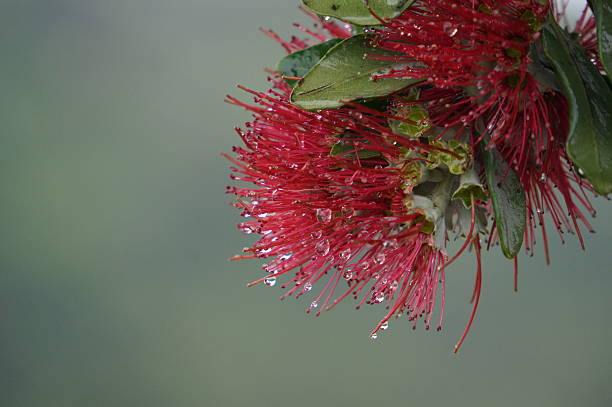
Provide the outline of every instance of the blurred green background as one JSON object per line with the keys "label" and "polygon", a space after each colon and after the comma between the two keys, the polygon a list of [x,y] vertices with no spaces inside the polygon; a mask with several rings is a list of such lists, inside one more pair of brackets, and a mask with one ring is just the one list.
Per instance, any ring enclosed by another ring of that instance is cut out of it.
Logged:
{"label": "blurred green background", "polygon": [[273,65],[283,50],[256,30],[262,25],[288,35],[293,21],[304,21],[293,0],[226,1],[212,0],[0,0],[0,362],[0,406],[294,406],[385,406],[389,405],[518,406],[612,406],[611,252],[612,204],[598,198],[597,234],[587,236],[588,252],[582,252],[572,236],[564,247],[553,239],[551,268],[544,268],[542,255],[521,260],[520,292],[512,293],[512,267],[496,250],[485,258],[484,289],[475,325],[460,355],[450,353],[468,318],[474,272],[473,259],[466,255],[448,272],[447,323],[441,333],[410,330],[405,321],[397,321],[375,342],[367,334],[384,310],[370,307],[357,312],[349,303],[317,319],[304,313],[308,299],[279,301],[280,286],[245,288],[245,283],[257,278],[261,261],[227,262],[228,258],[253,241],[237,232],[238,213],[227,205],[228,164],[218,155],[239,141],[232,128],[250,118],[244,111],[223,103],[225,93],[240,95],[235,83],[266,89],[264,67]]}

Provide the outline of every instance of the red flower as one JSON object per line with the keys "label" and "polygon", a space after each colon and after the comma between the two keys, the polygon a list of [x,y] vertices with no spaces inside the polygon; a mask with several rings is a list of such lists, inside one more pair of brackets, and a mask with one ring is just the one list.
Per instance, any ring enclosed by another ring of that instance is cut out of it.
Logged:
{"label": "red flower", "polygon": [[458,126],[475,126],[488,133],[496,145],[509,145],[511,151],[505,151],[504,157],[520,172],[525,171],[531,158],[540,161],[552,136],[550,119],[543,95],[546,89],[529,70],[532,59],[530,53],[531,45],[539,37],[538,29],[549,11],[537,1],[512,0],[482,1],[476,8],[473,0],[419,0],[402,15],[378,30],[374,45],[381,48],[399,52],[395,60],[405,63],[403,68],[394,70],[380,77],[401,77],[422,78],[439,89],[452,90],[434,109],[442,110],[440,115],[431,116],[434,123],[448,127]]}
{"label": "red flower", "polygon": [[[525,239],[527,252],[532,252],[535,241],[535,227],[541,226],[547,261],[549,257],[544,214],[548,214],[562,241],[564,231],[577,234],[583,245],[579,222],[592,231],[583,211],[594,215],[594,210],[585,194],[591,187],[576,174],[565,152],[569,116],[565,100],[556,90],[541,69],[542,62],[534,51],[540,28],[549,12],[549,7],[538,0],[515,0],[481,1],[476,4],[471,0],[419,0],[402,15],[377,30],[373,45],[400,53],[394,59],[403,66],[380,76],[422,78],[435,87],[423,91],[419,103],[426,105],[433,124],[447,128],[462,127],[470,133],[474,148],[481,142],[481,135],[486,134],[491,138],[487,148],[494,146],[517,173],[527,194],[529,215]],[[594,20],[584,12],[576,27],[579,38],[595,54]],[[563,8],[558,7],[557,19],[561,19]]]}
{"label": "red flower", "polygon": [[[564,232],[575,233],[583,246],[581,227],[592,231],[585,214],[595,214],[586,194],[593,190],[574,168],[565,152],[569,123],[568,104],[560,92],[538,44],[539,32],[550,12],[561,18],[563,7],[536,0],[418,0],[400,16],[375,29],[372,46],[397,52],[394,56],[367,55],[371,58],[391,58],[397,65],[371,78],[420,78],[424,81],[384,98],[376,109],[353,103],[336,110],[306,111],[290,103],[291,87],[279,75],[273,72],[273,89],[265,94],[242,88],[254,95],[254,104],[246,104],[228,95],[228,101],[254,112],[255,119],[238,132],[245,147],[234,147],[235,157],[223,155],[234,164],[232,178],[253,185],[228,187],[228,192],[238,196],[234,204],[248,220],[238,225],[243,232],[260,234],[258,242],[233,259],[271,258],[263,267],[267,274],[250,284],[274,285],[282,278],[286,296],[300,297],[319,286],[306,312],[329,310],[350,295],[360,302],[356,305],[386,303],[386,314],[371,333],[373,339],[388,326],[390,318],[406,314],[414,329],[420,319],[428,330],[437,309],[440,318],[432,323],[440,330],[444,313],[444,270],[471,245],[476,256],[477,266],[472,315],[454,351],[458,351],[472,324],[479,301],[482,277],[480,236],[488,236],[487,248],[498,239],[495,222],[489,228],[485,221],[493,215],[478,162],[483,149],[495,148],[525,189],[527,220],[523,239],[527,253],[533,253],[538,227],[541,231],[546,257],[549,261],[546,222],[552,223],[562,241]],[[312,30],[297,25],[310,38],[284,41],[271,31],[263,31],[291,53],[332,37],[350,37],[350,26],[323,20]],[[597,66],[594,19],[585,11],[575,27],[575,36],[586,48]],[[446,250],[449,231],[466,240],[449,261]],[[515,257],[515,288],[518,263]]]}
{"label": "red flower", "polygon": [[[251,284],[275,285],[278,278],[297,270],[282,286],[289,290],[282,296],[294,295],[298,297],[311,290],[316,283],[324,285],[306,312],[328,310],[348,296],[361,299],[357,305],[386,303],[388,312],[372,332],[373,339],[379,329],[386,329],[389,318],[405,313],[416,329],[416,320],[422,317],[429,330],[438,294],[441,298],[439,320],[434,323],[441,330],[444,304],[444,268],[449,264],[444,248],[445,232],[437,243],[430,231],[423,231],[427,222],[422,211],[408,209],[414,181],[412,171],[420,158],[407,158],[411,152],[417,157],[425,156],[437,148],[394,133],[388,127],[388,116],[365,108],[350,107],[313,113],[301,110],[288,101],[288,87],[282,82],[275,82],[276,89],[266,94],[253,91],[257,105],[251,106],[228,96],[230,102],[245,107],[255,113],[255,120],[247,125],[247,131],[237,130],[246,147],[235,147],[236,158],[225,156],[234,163],[233,179],[254,184],[254,188],[228,187],[228,191],[240,197],[234,204],[243,211],[243,215],[253,219],[238,225],[245,233],[260,233],[260,240],[236,259],[255,257],[275,258],[263,267],[268,274]],[[475,224],[474,204],[463,249],[471,243],[480,251]]]}

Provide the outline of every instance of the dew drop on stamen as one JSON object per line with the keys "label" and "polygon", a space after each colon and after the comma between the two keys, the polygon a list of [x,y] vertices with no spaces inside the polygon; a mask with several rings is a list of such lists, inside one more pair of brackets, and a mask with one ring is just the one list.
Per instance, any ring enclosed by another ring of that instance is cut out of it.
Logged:
{"label": "dew drop on stamen", "polygon": [[389,326],[389,324],[387,320],[386,322],[385,322],[381,325],[379,329],[382,330],[387,330]]}
{"label": "dew drop on stamen", "polygon": [[316,218],[319,222],[323,223],[327,223],[331,221],[332,217],[332,213],[331,209],[327,208],[320,208],[316,210]]}
{"label": "dew drop on stamen", "polygon": [[372,333],[370,336],[370,337],[372,340],[376,340],[378,338],[378,334],[376,333]]}
{"label": "dew drop on stamen", "polygon": [[306,283],[304,286],[304,292],[308,292],[312,290],[312,284],[310,283]]}
{"label": "dew drop on stamen", "polygon": [[325,239],[321,241],[320,241],[315,245],[315,249],[316,253],[320,256],[324,256],[328,254],[330,250],[330,245],[329,240]]}
{"label": "dew drop on stamen", "polygon": [[272,248],[268,248],[264,249],[258,249],[256,252],[257,256],[263,257],[264,256],[265,256],[271,252],[272,252]]}
{"label": "dew drop on stamen", "polygon": [[318,307],[318,303],[317,301],[313,301],[310,305],[310,309],[313,309]]}
{"label": "dew drop on stamen", "polygon": [[375,300],[376,303],[380,303],[384,301],[385,297],[385,294],[381,292],[376,295]]}
{"label": "dew drop on stamen", "polygon": [[386,258],[385,254],[383,253],[379,253],[375,256],[374,260],[377,264],[381,264],[381,265],[385,262]]}
{"label": "dew drop on stamen", "polygon": [[265,284],[268,286],[272,287],[276,285],[277,281],[276,277],[269,277],[264,280],[264,284]]}
{"label": "dew drop on stamen", "polygon": [[341,213],[346,217],[350,217],[354,215],[354,209],[348,206],[343,206],[341,209]]}
{"label": "dew drop on stamen", "polygon": [[323,233],[321,230],[319,230],[312,232],[311,235],[312,238],[317,239],[321,238]]}
{"label": "dew drop on stamen", "polygon": [[386,248],[390,247],[391,248],[396,249],[399,247],[398,243],[396,239],[388,239],[390,240],[385,240],[383,243],[383,247]]}
{"label": "dew drop on stamen", "polygon": [[340,253],[340,258],[345,261],[348,261],[352,254],[351,249],[346,249]]}
{"label": "dew drop on stamen", "polygon": [[451,23],[449,22],[444,22],[442,26],[445,33],[451,37],[455,36],[457,34],[458,30],[458,28]]}

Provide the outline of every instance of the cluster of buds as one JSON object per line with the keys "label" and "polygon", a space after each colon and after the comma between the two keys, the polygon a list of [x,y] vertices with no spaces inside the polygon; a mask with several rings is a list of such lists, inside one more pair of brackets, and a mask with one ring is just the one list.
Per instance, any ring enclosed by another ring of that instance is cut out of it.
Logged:
{"label": "cluster of buds", "polygon": [[[252,111],[255,119],[237,132],[244,144],[225,157],[232,163],[232,178],[247,184],[227,188],[237,198],[233,203],[247,219],[238,226],[244,233],[261,235],[259,241],[232,259],[269,258],[261,278],[250,284],[276,285],[278,280],[286,290],[282,297],[309,295],[308,314],[331,309],[350,295],[360,308],[363,304],[385,304],[385,315],[369,334],[375,339],[392,318],[405,316],[414,329],[421,320],[426,329],[442,327],[445,302],[445,272],[462,253],[471,250],[477,259],[472,315],[454,351],[458,350],[472,324],[479,301],[482,277],[480,250],[500,246],[504,255],[514,261],[515,290],[517,285],[517,256],[522,246],[530,255],[540,234],[548,261],[547,221],[563,240],[565,232],[576,234],[583,246],[582,230],[593,231],[586,217],[594,214],[588,195],[612,193],[612,87],[608,76],[612,55],[604,20],[612,11],[604,0],[592,0],[574,27],[561,28],[565,6],[543,0],[488,0],[344,1],[304,0],[304,11],[317,21],[312,29],[297,25],[308,37],[284,40],[271,31],[263,31],[279,42],[288,53],[270,73],[271,90],[262,93],[242,88],[254,98],[249,104],[228,95],[227,101]],[[448,249],[450,240],[459,240],[457,251]]]}

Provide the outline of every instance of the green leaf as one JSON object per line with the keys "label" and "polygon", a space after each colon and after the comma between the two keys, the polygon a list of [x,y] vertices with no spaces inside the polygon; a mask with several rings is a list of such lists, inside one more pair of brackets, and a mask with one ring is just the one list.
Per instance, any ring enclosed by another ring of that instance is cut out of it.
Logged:
{"label": "green leaf", "polygon": [[482,154],[489,194],[492,200],[496,224],[503,254],[511,259],[517,256],[522,245],[526,223],[526,196],[517,175],[506,163],[496,149],[483,150]]}
{"label": "green leaf", "polygon": [[568,155],[584,176],[589,180],[596,192],[606,194],[612,192],[612,112],[610,108],[612,101],[612,91],[606,80],[588,58],[584,49],[570,38],[556,22],[552,21],[542,30],[544,51],[558,74],[564,94],[569,103],[570,111],[570,129],[566,148]]}
{"label": "green leaf", "polygon": [[608,77],[612,76],[612,2],[609,0],[589,0],[590,6],[596,19],[597,26],[598,48],[599,57],[607,73]]}
{"label": "green leaf", "polygon": [[[334,46],[343,40],[342,39],[336,38],[325,42],[290,54],[281,59],[277,65],[276,70],[280,75],[284,76],[297,77],[301,78]],[[285,79],[292,87],[299,81],[290,79]]]}
{"label": "green leaf", "polygon": [[368,5],[376,15],[383,19],[396,17],[412,4],[415,0],[371,0],[367,1],[361,0],[301,0],[306,8],[320,15],[333,17],[357,25],[379,25],[380,21],[373,16],[368,9]]}
{"label": "green leaf", "polygon": [[346,102],[369,99],[384,96],[421,81],[422,79],[381,79],[374,81],[370,79],[373,74],[386,72],[399,66],[396,61],[366,58],[367,55],[380,56],[394,56],[398,54],[389,51],[373,48],[368,45],[368,39],[363,35],[358,35],[344,40],[329,50],[325,55],[304,77],[294,88],[291,99],[294,104],[308,110],[328,109],[340,107]]}

